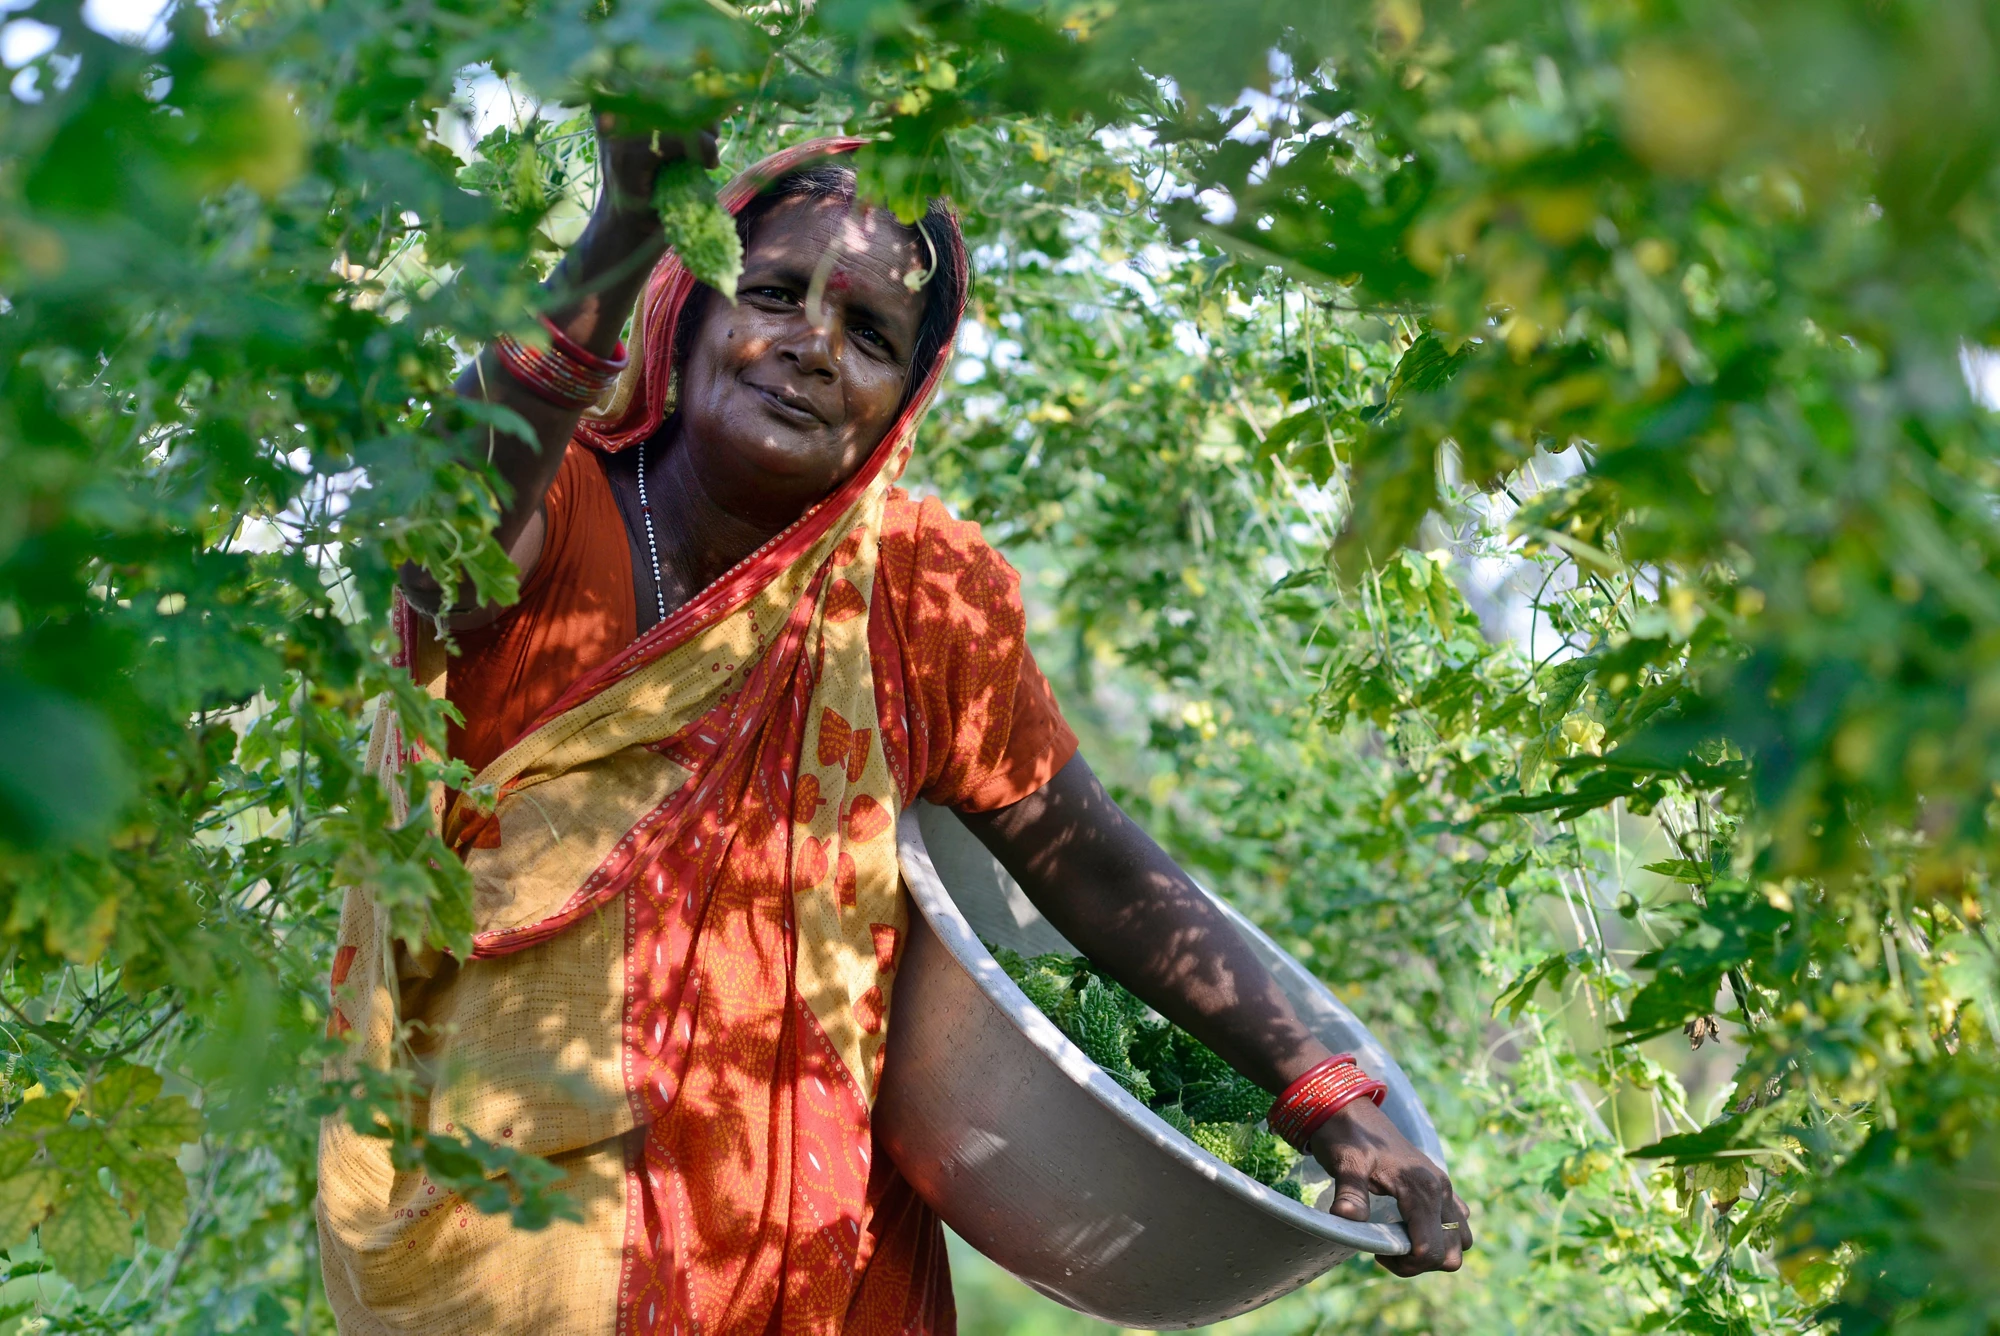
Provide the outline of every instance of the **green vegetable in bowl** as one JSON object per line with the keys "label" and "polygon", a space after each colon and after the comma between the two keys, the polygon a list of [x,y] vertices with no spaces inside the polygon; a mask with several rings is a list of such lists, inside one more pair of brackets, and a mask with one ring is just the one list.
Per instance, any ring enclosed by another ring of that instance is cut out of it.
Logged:
{"label": "green vegetable in bowl", "polygon": [[1083,958],[1050,953],[1027,959],[1010,949],[988,945],[997,962],[1029,999],[1105,1072],[1193,1143],[1259,1182],[1297,1200],[1307,1201],[1305,1189],[1292,1172],[1300,1159],[1295,1150],[1261,1125],[1272,1097],[1188,1033],[1167,1021]]}

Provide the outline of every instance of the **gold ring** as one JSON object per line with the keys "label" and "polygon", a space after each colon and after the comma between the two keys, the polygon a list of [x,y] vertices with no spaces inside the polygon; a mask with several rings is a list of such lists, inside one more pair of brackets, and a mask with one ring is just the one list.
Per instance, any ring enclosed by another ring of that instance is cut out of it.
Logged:
{"label": "gold ring", "polygon": [[1442,1224],[1441,1228],[1448,1231],[1458,1230],[1461,1226],[1461,1222],[1454,1221],[1452,1222],[1446,1222]]}

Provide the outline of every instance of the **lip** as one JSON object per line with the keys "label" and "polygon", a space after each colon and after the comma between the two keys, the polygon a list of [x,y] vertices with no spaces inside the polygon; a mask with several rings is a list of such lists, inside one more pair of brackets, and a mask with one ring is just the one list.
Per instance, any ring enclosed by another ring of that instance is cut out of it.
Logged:
{"label": "lip", "polygon": [[749,388],[761,396],[780,419],[802,427],[823,427],[828,424],[811,405],[809,400],[793,391],[746,382]]}

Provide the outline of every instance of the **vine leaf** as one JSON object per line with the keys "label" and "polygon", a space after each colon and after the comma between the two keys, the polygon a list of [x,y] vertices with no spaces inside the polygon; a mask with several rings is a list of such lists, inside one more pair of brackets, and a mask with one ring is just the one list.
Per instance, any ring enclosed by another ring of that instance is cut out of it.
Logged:
{"label": "vine leaf", "polygon": [[23,1163],[17,1167],[6,1154],[0,1152],[0,1248],[12,1248],[25,1241],[30,1231],[41,1222],[54,1202],[62,1181],[60,1172],[49,1163]]}
{"label": "vine leaf", "polygon": [[1403,396],[1429,393],[1445,386],[1471,354],[1470,345],[1462,343],[1454,349],[1432,331],[1425,331],[1406,350],[1396,365],[1387,392],[1388,401],[1392,403]]}
{"label": "vine leaf", "polygon": [[[39,1226],[43,1249],[57,1269],[81,1287],[96,1281],[113,1258],[131,1255],[133,1220],[143,1220],[151,1243],[169,1248],[187,1223],[187,1183],[175,1155],[181,1145],[201,1138],[203,1116],[181,1095],[162,1095],[163,1079],[157,1071],[128,1063],[113,1063],[100,1073],[77,1111],[68,1097],[40,1096],[24,1100],[0,1132],[0,1247],[15,1247]],[[107,1170],[116,1186],[116,1197],[104,1184]]]}
{"label": "vine leaf", "polygon": [[180,1145],[199,1140],[203,1126],[201,1114],[181,1095],[169,1095],[152,1100],[143,1108],[117,1122],[116,1130],[121,1138],[140,1150],[166,1153],[169,1157]]}
{"label": "vine leaf", "polygon": [[49,1135],[64,1130],[70,1103],[64,1098],[41,1096],[23,1100],[0,1133],[0,1248],[11,1248],[25,1240],[31,1230],[43,1220],[58,1196],[64,1181],[61,1170],[41,1153]]}
{"label": "vine leaf", "polygon": [[1501,992],[1493,1005],[1494,1015],[1506,1009],[1510,1020],[1517,1020],[1532,1000],[1538,989],[1544,985],[1559,991],[1573,970],[1586,973],[1590,964],[1588,951],[1580,948],[1566,953],[1552,954],[1532,967]]}
{"label": "vine leaf", "polygon": [[1709,1014],[1727,972],[1747,964],[1777,958],[1781,936],[1790,925],[1790,917],[1739,885],[1711,887],[1708,900],[1691,914],[1687,928],[1664,947],[1640,957],[1636,966],[1652,971],[1652,977],[1633,998],[1626,1018],[1612,1025],[1630,1044],[1680,1028],[1691,1018]]}
{"label": "vine leaf", "polygon": [[148,1241],[156,1247],[168,1248],[177,1240],[188,1219],[186,1177],[177,1162],[163,1156],[148,1156],[120,1165],[117,1172],[122,1204],[143,1221]]}
{"label": "vine leaf", "polygon": [[1630,1158],[1669,1159],[1679,1167],[1715,1160],[1722,1153],[1738,1148],[1741,1144],[1739,1138],[1744,1129],[1741,1116],[1728,1116],[1697,1131],[1671,1135],[1628,1152]]}
{"label": "vine leaf", "polygon": [[100,1279],[112,1261],[131,1254],[131,1222],[115,1199],[93,1178],[71,1181],[70,1189],[58,1202],[41,1227],[42,1248],[56,1268],[78,1286],[86,1286]]}
{"label": "vine leaf", "polygon": [[90,1112],[109,1121],[118,1120],[123,1114],[140,1109],[160,1093],[163,1081],[159,1073],[146,1067],[119,1062],[106,1069],[95,1082],[90,1093]]}

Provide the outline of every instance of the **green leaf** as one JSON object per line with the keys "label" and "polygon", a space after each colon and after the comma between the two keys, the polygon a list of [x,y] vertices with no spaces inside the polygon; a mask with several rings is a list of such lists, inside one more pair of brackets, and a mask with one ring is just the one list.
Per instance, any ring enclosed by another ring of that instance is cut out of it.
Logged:
{"label": "green leaf", "polygon": [[139,1148],[170,1152],[182,1145],[200,1140],[204,1124],[203,1115],[182,1096],[170,1095],[154,1099],[143,1107],[120,1119],[115,1128],[117,1135]]}
{"label": "green leaf", "polygon": [[1604,808],[1619,800],[1656,801],[1662,790],[1658,779],[1646,774],[1599,770],[1589,774],[1570,791],[1552,790],[1537,794],[1516,794],[1487,803],[1485,811],[1497,814],[1553,813],[1558,821],[1572,821],[1583,814]]}
{"label": "green leaf", "polygon": [[[37,686],[0,666],[0,841],[27,846],[91,839],[105,831],[134,786],[132,771],[117,740],[98,710],[80,701]],[[79,960],[94,955],[94,947],[81,945],[72,952]]]}
{"label": "green leaf", "polygon": [[1654,971],[1652,977],[1633,998],[1626,1018],[1613,1027],[1635,1042],[1677,1028],[1691,1018],[1709,1014],[1725,977],[1732,970],[1776,956],[1779,936],[1791,925],[1791,917],[1740,886],[1711,886],[1706,903],[1697,907],[1685,929],[1664,946],[1637,959],[1636,966]]}
{"label": "green leaf", "polygon": [[1288,415],[1273,425],[1266,433],[1259,453],[1283,458],[1289,456],[1294,446],[1303,441],[1316,442],[1324,440],[1326,433],[1326,421],[1320,409],[1308,407]]}
{"label": "green leaf", "polygon": [[1728,1116],[1696,1132],[1674,1134],[1628,1152],[1631,1158],[1670,1159],[1679,1164],[1687,1164],[1715,1159],[1718,1152],[1736,1148],[1738,1144],[1737,1138],[1743,1129],[1743,1119],[1737,1116]]}
{"label": "green leaf", "polygon": [[1559,991],[1571,972],[1588,961],[1590,953],[1579,948],[1570,952],[1552,954],[1536,964],[1503,989],[1493,1004],[1493,1012],[1496,1016],[1504,1009],[1511,1020],[1516,1020],[1531,1002],[1537,990],[1545,985]]}
{"label": "green leaf", "polygon": [[76,1124],[54,1129],[43,1137],[43,1144],[50,1158],[72,1177],[81,1178],[94,1173],[96,1169],[112,1162],[116,1157],[116,1152],[104,1128],[86,1124]]}
{"label": "green leaf", "polygon": [[471,399],[462,401],[455,407],[469,419],[484,424],[513,438],[533,444],[539,442],[534,427],[517,410],[505,404],[493,401]]}
{"label": "green leaf", "polygon": [[914,16],[905,0],[828,0],[814,9],[815,18],[829,31],[848,37],[871,36],[895,32],[910,22]]}
{"label": "green leaf", "polygon": [[112,1065],[103,1072],[91,1089],[87,1107],[91,1114],[112,1122],[155,1098],[163,1084],[160,1074],[152,1069],[120,1062]]}
{"label": "green leaf", "polygon": [[65,1125],[70,1117],[70,1100],[64,1097],[43,1095],[25,1100],[17,1106],[5,1127],[0,1129],[0,1138],[11,1136],[29,1137]]}
{"label": "green leaf", "polygon": [[147,1242],[157,1248],[170,1249],[187,1223],[187,1178],[176,1161],[166,1156],[150,1155],[132,1158],[120,1164],[116,1170],[122,1207],[144,1223]]}
{"label": "green leaf", "polygon": [[39,1145],[35,1140],[25,1137],[8,1137],[0,1132],[0,1180],[22,1169],[41,1151]]}
{"label": "green leaf", "polygon": [[1470,345],[1462,344],[1453,350],[1433,332],[1426,331],[1413,342],[1398,362],[1390,381],[1389,396],[1392,401],[1403,396],[1430,393],[1446,384],[1470,356]]}
{"label": "green leaf", "polygon": [[31,1230],[41,1221],[56,1198],[63,1181],[62,1173],[54,1165],[45,1161],[7,1170],[0,1174],[0,1248],[11,1248],[26,1240]]}
{"label": "green leaf", "polygon": [[116,1201],[93,1177],[71,1180],[39,1231],[44,1251],[58,1270],[80,1288],[95,1284],[114,1260],[131,1255],[132,1222]]}
{"label": "green leaf", "polygon": [[1713,877],[1711,870],[1691,860],[1681,859],[1670,859],[1657,861],[1643,865],[1642,870],[1664,876],[1684,884],[1699,886],[1704,884]]}
{"label": "green leaf", "polygon": [[1741,1156],[1729,1159],[1693,1164],[1687,1169],[1687,1181],[1690,1191],[1709,1193],[1714,1207],[1726,1207],[1739,1200],[1750,1179],[1750,1165]]}

